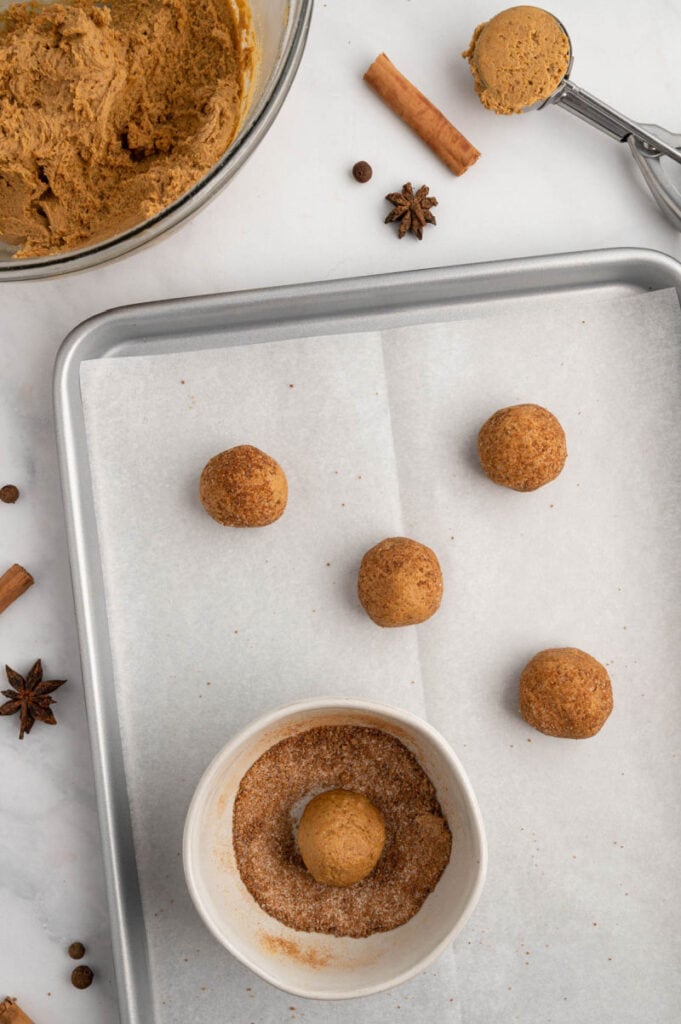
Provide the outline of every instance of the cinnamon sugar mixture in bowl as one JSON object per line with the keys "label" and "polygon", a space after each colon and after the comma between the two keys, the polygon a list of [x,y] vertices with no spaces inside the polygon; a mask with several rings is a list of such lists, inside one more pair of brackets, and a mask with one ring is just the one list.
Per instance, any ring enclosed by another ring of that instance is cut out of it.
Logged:
{"label": "cinnamon sugar mixture in bowl", "polygon": [[[472,914],[484,883],[487,853],[483,822],[471,784],[449,743],[427,722],[405,709],[365,700],[326,697],[301,700],[273,710],[245,726],[218,751],[198,783],[187,814],[183,844],[184,871],[190,895],[206,927],[225,948],[263,979],[289,993],[315,999],[345,999],[377,993],[412,978],[444,951]],[[320,818],[309,811],[318,795],[341,790],[373,805],[384,825],[377,855],[356,881],[320,882],[319,861],[305,865],[298,846],[299,822],[304,825],[302,847],[310,860],[310,837],[328,864],[348,866],[361,846],[361,815]]]}
{"label": "cinnamon sugar mixture in bowl", "polygon": [[[238,869],[249,892],[266,912],[289,927],[298,930],[358,938],[396,928],[414,916],[437,883],[451,856],[452,836],[437,799],[434,786],[413,755],[397,738],[377,728],[342,725],[316,727],[284,739],[267,750],[250,768],[241,780],[234,807],[233,841]],[[318,883],[305,868],[295,841],[297,811],[305,799],[336,787],[365,795],[383,814],[386,831],[385,847],[376,867],[368,877],[346,888]]]}

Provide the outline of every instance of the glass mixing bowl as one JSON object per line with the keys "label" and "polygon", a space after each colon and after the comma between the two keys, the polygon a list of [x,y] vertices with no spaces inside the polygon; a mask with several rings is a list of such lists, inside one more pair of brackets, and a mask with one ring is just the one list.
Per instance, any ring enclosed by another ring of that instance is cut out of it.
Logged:
{"label": "glass mixing bowl", "polygon": [[[275,118],[293,81],[303,53],[314,0],[249,0],[260,54],[260,64],[254,84],[246,117],[237,136],[225,154],[194,187],[159,213],[135,226],[102,242],[57,255],[25,259],[12,259],[13,249],[0,241],[0,281],[44,278],[96,266],[139,247],[179,224],[194,213],[226,185],[262,140]],[[11,0],[0,0],[0,10],[9,6]]]}

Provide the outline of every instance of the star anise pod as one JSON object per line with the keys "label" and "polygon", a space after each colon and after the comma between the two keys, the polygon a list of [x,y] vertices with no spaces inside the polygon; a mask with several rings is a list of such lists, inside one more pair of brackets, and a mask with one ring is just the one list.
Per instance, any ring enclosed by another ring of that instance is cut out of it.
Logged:
{"label": "star anise pod", "polygon": [[50,707],[55,701],[49,695],[64,684],[66,680],[43,680],[42,661],[38,659],[25,678],[8,666],[5,666],[7,677],[13,689],[3,690],[2,694],[9,699],[0,708],[0,715],[4,716],[20,713],[20,739],[30,732],[35,721],[39,721],[53,725],[58,723]]}
{"label": "star anise pod", "polygon": [[428,195],[429,187],[424,184],[415,194],[410,181],[403,186],[401,193],[390,193],[385,198],[394,204],[394,208],[385,219],[385,223],[390,223],[400,219],[398,237],[402,238],[410,229],[420,241],[423,236],[423,229],[427,223],[436,225],[436,219],[429,210],[438,204],[437,198]]}

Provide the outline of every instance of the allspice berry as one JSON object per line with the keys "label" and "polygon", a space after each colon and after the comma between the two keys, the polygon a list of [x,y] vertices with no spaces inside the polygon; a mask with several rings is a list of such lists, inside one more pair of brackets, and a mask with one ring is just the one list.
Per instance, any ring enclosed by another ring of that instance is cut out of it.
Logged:
{"label": "allspice berry", "polygon": [[306,806],[300,821],[297,837],[298,845],[305,866],[315,880],[325,885],[345,887],[355,884],[369,875],[380,859],[385,842],[385,826],[382,814],[368,798],[356,792],[336,789],[317,795]]}
{"label": "allspice berry", "polygon": [[72,942],[68,949],[68,953],[69,957],[75,960],[81,959],[85,954],[85,949],[84,945],[80,942]]}
{"label": "allspice berry", "polygon": [[0,487],[0,501],[9,504],[15,504],[20,495],[19,489],[15,485],[10,484]]}
{"label": "allspice berry", "polygon": [[271,457],[252,445],[241,445],[225,451],[211,458],[202,471],[199,489],[200,499],[205,509],[212,518],[223,525],[237,527],[259,527],[271,524],[281,517],[286,507],[288,495],[287,479],[282,467]]}
{"label": "allspice berry", "polygon": [[574,648],[544,649],[533,657],[521,674],[519,688],[520,711],[524,719],[540,732],[556,737],[578,739],[591,737],[600,730],[614,708],[611,682],[606,668],[588,653]]}
{"label": "allspice berry", "polygon": [[90,967],[86,965],[79,965],[72,970],[71,979],[73,986],[79,989],[86,989],[91,985],[94,977],[94,973]]}
{"label": "allspice berry", "polygon": [[353,177],[360,183],[365,183],[369,181],[373,174],[372,168],[368,162],[362,160],[355,163],[352,169]]}
{"label": "allspice berry", "polygon": [[481,465],[485,473],[494,483],[522,492],[533,491],[555,479],[563,469],[567,456],[565,434],[557,418],[545,408],[534,404],[523,404],[500,409],[485,422],[478,435],[478,452]]}
{"label": "allspice berry", "polygon": [[431,617],[440,606],[443,590],[442,572],[436,555],[430,548],[409,538],[395,537],[385,539],[365,553],[361,563],[358,576],[358,596],[364,610],[377,625],[384,627],[397,627],[420,623]]}

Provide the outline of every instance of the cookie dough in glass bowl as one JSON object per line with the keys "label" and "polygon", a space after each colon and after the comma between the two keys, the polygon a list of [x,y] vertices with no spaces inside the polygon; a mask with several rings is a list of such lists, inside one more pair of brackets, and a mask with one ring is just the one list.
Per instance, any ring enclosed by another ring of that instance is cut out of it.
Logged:
{"label": "cookie dough in glass bowl", "polygon": [[304,49],[313,0],[142,0],[112,0],[111,7],[82,2],[14,6],[0,0],[0,85],[0,126],[6,139],[0,159],[0,280],[41,278],[98,265],[150,241],[186,219],[223,188],[257,146],[275,118],[294,77]]}

